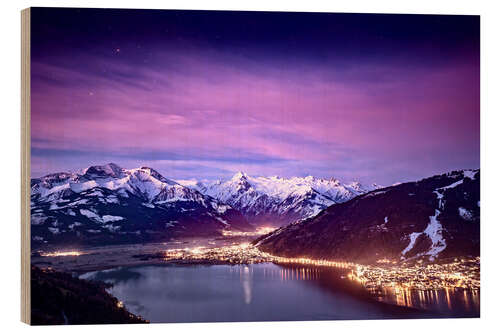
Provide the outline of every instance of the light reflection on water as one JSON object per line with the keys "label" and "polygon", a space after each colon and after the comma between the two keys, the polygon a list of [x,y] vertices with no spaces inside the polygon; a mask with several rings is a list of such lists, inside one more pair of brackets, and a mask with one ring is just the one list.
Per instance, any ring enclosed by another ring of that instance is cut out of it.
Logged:
{"label": "light reflection on water", "polygon": [[[279,279],[282,281],[316,280],[320,278],[321,269],[308,267],[296,267],[290,268],[286,267],[282,267],[278,270],[273,267],[272,268],[264,267],[262,264],[263,268],[261,272],[264,278],[273,279]],[[243,292],[243,299],[246,304],[250,304],[252,300],[253,266],[243,265],[238,265],[236,266],[231,266],[230,270],[232,274],[236,273],[239,274]]]}
{"label": "light reflection on water", "polygon": [[459,312],[475,314],[479,315],[480,309],[480,292],[477,290],[467,290],[450,288],[446,288],[442,290],[416,290],[405,288],[400,288],[395,287],[391,288],[385,288],[381,290],[371,290],[376,295],[378,300],[402,306],[441,311],[444,313],[450,313]]}
{"label": "light reflection on water", "polygon": [[406,290],[390,290],[378,291],[378,298],[385,302],[410,307],[428,308],[428,312],[416,312],[393,306],[387,306],[371,297],[360,285],[347,278],[348,271],[331,268],[268,264],[199,266],[149,266],[122,268],[83,274],[81,278],[96,279],[112,283],[111,293],[124,303],[128,310],[153,322],[187,322],[297,320],[420,318],[451,316],[479,316],[479,291],[475,294],[463,293],[461,298],[454,292],[413,292]]}
{"label": "light reflection on water", "polygon": [[[479,315],[480,311],[480,290],[466,290],[459,288],[447,288],[440,290],[419,290],[407,288],[392,287],[388,288],[372,288],[367,291],[379,301],[400,306],[435,311],[446,314],[462,313],[468,315]],[[304,267],[285,267],[280,270],[282,280],[316,280],[320,278],[324,270],[316,268]],[[342,279],[346,277],[341,273],[340,278]],[[339,270],[329,269],[332,271],[339,272]]]}
{"label": "light reflection on water", "polygon": [[240,278],[244,292],[244,300],[246,304],[250,304],[252,299],[252,278],[251,276],[250,269],[246,266],[242,268],[244,269],[240,269]]}

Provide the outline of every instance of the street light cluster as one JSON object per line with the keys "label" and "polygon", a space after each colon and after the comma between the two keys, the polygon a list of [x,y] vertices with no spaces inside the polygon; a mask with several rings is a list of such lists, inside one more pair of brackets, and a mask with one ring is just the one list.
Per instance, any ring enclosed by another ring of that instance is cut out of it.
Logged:
{"label": "street light cluster", "polygon": [[398,264],[392,261],[377,262],[377,265],[362,265],[346,261],[337,261],[303,258],[288,258],[271,255],[248,243],[214,248],[201,247],[165,250],[164,261],[204,261],[234,264],[248,264],[268,262],[279,264],[292,264],[340,268],[350,270],[349,278],[362,284],[369,290],[373,290],[387,287],[396,288],[404,288],[418,290],[433,290],[449,288],[457,288],[475,290],[480,289],[480,257],[466,258],[443,264],[427,264],[420,262],[411,265],[407,264]]}

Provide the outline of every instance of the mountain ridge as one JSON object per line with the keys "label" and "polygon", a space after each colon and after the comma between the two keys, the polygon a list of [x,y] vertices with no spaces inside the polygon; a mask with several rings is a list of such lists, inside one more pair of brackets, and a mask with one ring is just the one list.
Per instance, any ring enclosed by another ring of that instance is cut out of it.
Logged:
{"label": "mountain ridge", "polygon": [[265,177],[261,176],[251,176],[240,170],[227,180],[204,181],[192,180],[177,180],[177,182],[211,196],[222,202],[230,205],[241,212],[252,223],[256,225],[268,225],[281,226],[295,221],[314,216],[324,209],[331,205],[345,201],[379,187],[375,184],[368,186],[364,186],[357,182],[353,182],[349,184],[342,184],[338,179],[331,177],[330,179],[318,178],[312,176],[302,177],[292,177],[288,178],[276,176]]}
{"label": "mountain ridge", "polygon": [[288,257],[305,257],[334,260],[351,260],[356,262],[371,263],[385,259],[404,261],[425,259],[429,261],[466,255],[479,256],[480,204],[480,169],[455,171],[430,177],[414,182],[408,182],[379,189],[363,194],[343,203],[331,206],[314,217],[285,226],[254,241],[261,250],[277,255]]}
{"label": "mountain ridge", "polygon": [[91,244],[131,242],[162,241],[177,236],[218,235],[225,229],[250,230],[254,229],[237,210],[211,197],[164,177],[154,169],[147,167],[124,169],[113,163],[103,165],[91,166],[74,173],[68,172],[54,173],[31,180],[31,208],[32,242],[35,246],[46,243],[76,243]]}

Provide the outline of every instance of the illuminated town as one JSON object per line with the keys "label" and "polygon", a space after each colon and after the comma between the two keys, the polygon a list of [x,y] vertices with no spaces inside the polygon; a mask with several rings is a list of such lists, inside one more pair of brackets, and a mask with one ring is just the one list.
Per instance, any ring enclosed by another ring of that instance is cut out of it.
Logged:
{"label": "illuminated town", "polygon": [[422,261],[412,264],[398,264],[394,261],[384,260],[379,261],[377,265],[362,265],[350,262],[346,262],[310,259],[306,258],[283,258],[266,253],[247,243],[243,244],[213,248],[200,247],[179,249],[169,249],[164,252],[164,261],[171,261],[195,262],[204,261],[215,263],[244,264],[271,262],[278,264],[293,264],[317,266],[334,267],[349,270],[348,277],[353,280],[360,283],[370,291],[375,291],[384,288],[402,288],[418,290],[434,290],[452,288],[475,290],[480,288],[480,257],[457,260],[450,263],[438,264],[426,264]]}
{"label": "illuminated town", "polygon": [[384,267],[356,265],[350,276],[353,279],[358,281],[364,285],[369,289],[374,289],[380,287],[398,287],[422,290],[432,290],[450,288],[458,288],[476,290],[480,289],[480,257],[475,258],[456,260],[451,263],[439,264],[426,264],[419,262],[413,265],[405,264],[397,265],[388,265]]}
{"label": "illuminated town", "polygon": [[[414,263],[401,263],[385,259],[378,260],[375,265],[365,265],[344,261],[334,261],[304,258],[286,258],[272,255],[262,251],[249,243],[235,243],[231,245],[217,247],[201,246],[169,249],[144,255],[153,260],[164,262],[180,263],[187,264],[194,263],[244,265],[270,262],[277,264],[289,264],[338,268],[346,270],[346,277],[353,281],[361,284],[369,291],[374,294],[379,294],[388,288],[399,290],[419,290],[417,291],[455,289],[476,291],[480,289],[480,257],[456,259],[452,262],[428,264],[421,260]],[[89,253],[73,250],[69,251],[42,252],[40,257],[73,257],[84,256]]]}
{"label": "illuminated town", "polygon": [[43,257],[55,257],[74,256],[79,256],[83,254],[85,254],[84,253],[77,251],[57,251],[55,252],[42,252],[40,255]]}

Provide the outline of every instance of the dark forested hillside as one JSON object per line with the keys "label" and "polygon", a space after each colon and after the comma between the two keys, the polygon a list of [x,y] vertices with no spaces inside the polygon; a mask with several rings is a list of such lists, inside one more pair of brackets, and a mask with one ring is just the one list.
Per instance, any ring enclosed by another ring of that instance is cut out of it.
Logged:
{"label": "dark forested hillside", "polygon": [[116,298],[107,293],[103,283],[91,282],[76,278],[67,273],[58,272],[51,270],[42,270],[32,265],[31,274],[31,324],[36,325],[82,324],[105,324],[128,323],[147,323],[147,321],[138,316],[129,313]]}
{"label": "dark forested hillside", "polygon": [[313,218],[281,228],[270,234],[262,237],[255,242],[260,249],[277,255],[291,257],[307,257],[372,262],[384,258],[395,260],[426,259],[431,260],[468,255],[479,255],[480,217],[480,171],[463,170],[427,178],[420,181],[401,184],[377,190],[364,194],[344,203],[331,206]]}

